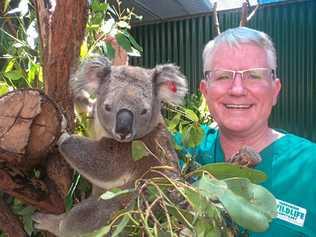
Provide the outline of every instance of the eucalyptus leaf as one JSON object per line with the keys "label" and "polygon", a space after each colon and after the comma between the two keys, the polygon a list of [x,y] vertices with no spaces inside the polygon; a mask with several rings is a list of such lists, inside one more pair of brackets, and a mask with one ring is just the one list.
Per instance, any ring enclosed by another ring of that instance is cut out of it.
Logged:
{"label": "eucalyptus leaf", "polygon": [[140,57],[141,55],[139,51],[133,47],[131,47],[131,51],[126,53],[130,56],[136,57]]}
{"label": "eucalyptus leaf", "polygon": [[193,110],[189,109],[185,109],[184,112],[185,112],[185,116],[189,119],[194,122],[198,122],[199,120],[198,116],[196,114]]}
{"label": "eucalyptus leaf", "polygon": [[100,199],[107,200],[112,199],[118,196],[130,193],[134,191],[134,189],[123,189],[125,190],[121,190],[116,192],[108,191],[104,193],[100,196]]}
{"label": "eucalyptus leaf", "polygon": [[143,48],[139,45],[131,34],[129,34],[125,29],[123,32],[124,34],[128,39],[132,45],[137,51],[142,52],[143,52]]}
{"label": "eucalyptus leaf", "polygon": [[4,95],[5,94],[9,91],[9,86],[5,83],[0,81],[0,96]]}
{"label": "eucalyptus leaf", "polygon": [[80,57],[83,58],[84,58],[88,56],[89,48],[88,50],[88,45],[87,41],[83,41],[82,45],[81,43],[80,52]]}
{"label": "eucalyptus leaf", "polygon": [[274,197],[268,190],[261,186],[254,184],[251,183],[248,179],[242,178],[229,178],[231,179],[227,179],[223,180],[227,185],[228,188],[236,194],[244,198],[253,205],[260,209],[263,214],[270,220],[275,217],[277,212],[276,207],[276,201]]}
{"label": "eucalyptus leaf", "polygon": [[221,231],[217,228],[214,227],[214,225],[212,225],[212,220],[208,218],[202,217],[200,217],[196,222],[195,226],[196,236],[199,237],[221,237],[222,235]]}
{"label": "eucalyptus leaf", "polygon": [[223,195],[219,197],[220,202],[221,202],[231,217],[234,222],[246,229],[252,231],[257,232],[261,232],[266,231],[269,226],[270,219],[266,217],[258,207],[249,202],[245,199],[235,194],[232,191],[228,190]]}
{"label": "eucalyptus leaf", "polygon": [[119,235],[124,229],[128,223],[129,221],[129,216],[127,215],[125,215],[121,220],[117,226],[115,230],[111,235],[111,237],[115,237]]}
{"label": "eucalyptus leaf", "polygon": [[175,129],[179,123],[181,118],[181,114],[176,114],[168,123],[168,129]]}
{"label": "eucalyptus leaf", "polygon": [[132,52],[132,47],[130,41],[128,39],[123,33],[119,32],[115,35],[115,37],[119,45],[128,52]]}
{"label": "eucalyptus leaf", "polygon": [[201,171],[206,171],[210,173],[215,177],[218,179],[223,179],[235,177],[247,178],[253,183],[259,184],[260,183],[264,182],[267,178],[266,174],[264,172],[246,167],[241,166],[227,163],[219,162],[218,163],[214,163],[202,166],[195,171],[197,171],[196,175],[200,175],[204,172]]}
{"label": "eucalyptus leaf", "polygon": [[137,161],[147,156],[149,153],[146,146],[143,142],[139,140],[136,140],[132,142],[132,157],[134,161]]}
{"label": "eucalyptus leaf", "polygon": [[183,144],[188,147],[195,147],[200,144],[201,141],[204,135],[204,132],[202,128],[198,126],[198,127],[190,125],[191,126],[188,126],[184,133],[183,140]]}
{"label": "eucalyptus leaf", "polygon": [[3,12],[6,12],[11,1],[12,0],[4,0],[4,3]]}
{"label": "eucalyptus leaf", "polygon": [[33,231],[34,231],[32,216],[30,215],[25,215],[27,216],[23,216],[22,221],[23,219],[23,223],[24,229],[28,235],[29,236],[31,236]]}
{"label": "eucalyptus leaf", "polygon": [[176,206],[175,205],[173,206],[169,204],[167,204],[166,207],[169,213],[175,217],[179,221],[183,224],[192,223],[194,218],[193,214],[190,211],[179,208]]}
{"label": "eucalyptus leaf", "polygon": [[91,233],[82,235],[82,237],[103,237],[110,232],[111,228],[111,225],[106,225],[108,226],[105,226],[98,230]]}
{"label": "eucalyptus leaf", "polygon": [[6,78],[8,78],[8,79],[13,81],[21,79],[23,76],[20,70],[14,70],[7,72],[3,73]]}
{"label": "eucalyptus leaf", "polygon": [[106,43],[103,47],[104,54],[110,59],[112,60],[115,56],[115,50],[111,44],[112,43],[107,42]]}
{"label": "eucalyptus leaf", "polygon": [[223,180],[210,179],[209,177],[204,175],[200,180],[194,183],[194,184],[206,198],[214,199],[215,196],[223,205],[234,222],[246,229],[256,232],[264,232],[269,226],[269,224],[276,213],[276,201],[272,194],[264,188],[250,182],[243,178],[239,178]]}

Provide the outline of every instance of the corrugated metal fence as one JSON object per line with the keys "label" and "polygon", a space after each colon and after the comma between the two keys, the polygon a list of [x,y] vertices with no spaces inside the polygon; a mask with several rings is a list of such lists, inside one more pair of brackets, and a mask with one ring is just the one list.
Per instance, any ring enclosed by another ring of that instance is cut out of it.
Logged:
{"label": "corrugated metal fence", "polygon": [[[307,0],[281,4],[265,5],[259,9],[249,26],[267,33],[271,36],[276,46],[278,57],[278,75],[282,82],[282,90],[278,104],[274,109],[271,119],[271,126],[281,128],[316,141],[316,0]],[[205,43],[212,38],[211,25],[212,17],[208,16],[199,16],[191,18],[135,27],[134,34],[139,43],[143,46],[144,52],[141,58],[133,59],[132,64],[150,67],[160,63],[172,62],[178,64],[189,80],[190,92],[196,92],[202,75],[202,66],[201,53]],[[239,25],[240,15],[240,10],[219,12],[220,27],[222,31]]]}

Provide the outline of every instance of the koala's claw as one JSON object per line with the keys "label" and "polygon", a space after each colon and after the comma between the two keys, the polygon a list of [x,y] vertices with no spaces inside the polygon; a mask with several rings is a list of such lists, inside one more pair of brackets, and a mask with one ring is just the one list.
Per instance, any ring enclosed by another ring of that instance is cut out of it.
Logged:
{"label": "koala's claw", "polygon": [[49,231],[53,233],[58,236],[59,236],[59,232],[58,232],[61,220],[62,220],[63,216],[63,215],[44,214],[44,213],[37,212],[32,215],[32,219],[35,223],[34,222],[34,226],[36,229]]}
{"label": "koala's claw", "polygon": [[58,147],[59,146],[66,140],[71,136],[68,132],[63,132],[59,138],[57,142]]}

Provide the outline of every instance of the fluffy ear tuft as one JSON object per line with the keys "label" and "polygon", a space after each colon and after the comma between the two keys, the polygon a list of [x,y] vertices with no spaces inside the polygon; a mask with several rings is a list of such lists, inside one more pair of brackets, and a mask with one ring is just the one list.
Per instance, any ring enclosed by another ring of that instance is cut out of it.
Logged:
{"label": "fluffy ear tuft", "polygon": [[101,56],[97,55],[89,58],[83,61],[76,72],[70,80],[70,87],[74,95],[74,96],[79,95],[84,91],[88,92],[90,94],[94,94],[99,86],[106,77],[110,74],[111,70],[111,64],[108,58]]}
{"label": "fluffy ear tuft", "polygon": [[173,104],[181,104],[188,90],[187,86],[187,82],[184,75],[180,71],[178,67],[172,64],[165,64],[163,65],[159,65],[154,68],[153,77],[153,81],[154,87],[158,95],[162,101]]}

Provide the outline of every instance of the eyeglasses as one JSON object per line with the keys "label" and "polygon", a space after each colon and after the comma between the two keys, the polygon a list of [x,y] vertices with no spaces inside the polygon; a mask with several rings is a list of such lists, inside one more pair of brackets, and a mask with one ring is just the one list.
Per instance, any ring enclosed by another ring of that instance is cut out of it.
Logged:
{"label": "eyeglasses", "polygon": [[237,74],[241,74],[241,78],[244,82],[245,83],[249,85],[262,81],[266,80],[270,78],[275,79],[275,73],[273,69],[267,68],[253,68],[251,69],[250,69],[239,71],[228,70],[224,69],[220,69],[212,71],[205,71],[204,75],[205,79],[211,83],[221,83],[225,84],[229,83],[230,85],[235,78]]}

